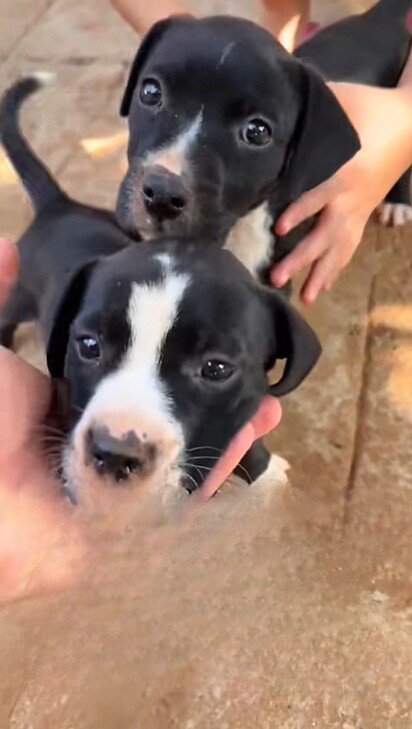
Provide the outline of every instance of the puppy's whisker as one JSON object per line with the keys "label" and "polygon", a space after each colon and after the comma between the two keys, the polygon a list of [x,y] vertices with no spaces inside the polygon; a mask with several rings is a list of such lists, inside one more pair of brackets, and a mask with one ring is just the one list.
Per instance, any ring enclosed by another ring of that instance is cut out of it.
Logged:
{"label": "puppy's whisker", "polygon": [[199,464],[194,464],[190,462],[186,462],[188,463],[182,464],[186,467],[194,468],[198,471],[201,470],[208,472],[212,472],[214,467],[212,467]]}
{"label": "puppy's whisker", "polygon": [[79,406],[73,405],[72,407],[72,411],[76,413],[79,417],[80,416],[84,413],[84,408],[80,408]]}
{"label": "puppy's whisker", "polygon": [[65,434],[64,429],[49,424],[45,422],[44,424],[38,425],[33,428],[33,432],[41,435],[43,434],[60,435],[64,436]]}
{"label": "puppy's whisker", "polygon": [[41,433],[40,431],[39,437],[42,442],[65,442],[66,437],[64,433]]}
{"label": "puppy's whisker", "polygon": [[189,462],[185,463],[180,465],[184,468],[195,468],[199,475],[202,480],[203,476],[201,469],[201,466],[198,466]]}
{"label": "puppy's whisker", "polygon": [[249,485],[253,483],[253,480],[248,470],[240,463],[239,463],[236,468],[241,470],[246,476],[247,479],[249,483]]}
{"label": "puppy's whisker", "polygon": [[222,450],[218,448],[211,446],[201,446],[199,447],[195,447],[187,450],[186,452],[189,453],[201,450],[206,450],[215,451],[218,453],[222,454]]}
{"label": "puppy's whisker", "polygon": [[48,467],[51,471],[58,473],[61,468],[62,464],[62,458],[60,453],[46,453],[46,456],[45,456]]}
{"label": "puppy's whisker", "polygon": [[[211,460],[217,462],[221,459],[217,456],[211,456],[205,455],[203,456],[191,456],[189,461],[195,461],[202,460],[206,459],[210,461]],[[250,474],[246,468],[240,463],[235,467],[241,470],[245,475],[250,485],[253,481]],[[191,463],[194,468],[197,464]],[[213,470],[212,466],[209,470]]]}

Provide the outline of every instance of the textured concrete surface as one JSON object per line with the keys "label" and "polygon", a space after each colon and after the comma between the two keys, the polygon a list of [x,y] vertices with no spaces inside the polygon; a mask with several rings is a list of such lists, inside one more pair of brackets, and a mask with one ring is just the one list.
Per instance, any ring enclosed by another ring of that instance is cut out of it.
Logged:
{"label": "textured concrete surface", "polygon": [[[2,604],[0,611],[0,727],[10,729],[207,729],[274,729],[409,729],[412,725],[412,465],[412,264],[411,229],[387,232],[371,224],[357,257],[333,291],[307,313],[323,340],[325,353],[318,369],[300,391],[285,401],[283,423],[269,439],[272,449],[290,459],[290,485],[264,503],[245,489],[229,489],[183,523],[166,522],[151,513],[121,528],[107,521],[91,522],[70,514],[69,542],[73,522],[94,549],[77,553],[69,585],[61,592],[40,590],[34,595]],[[58,0],[5,0],[0,11],[1,87],[27,66],[55,69],[59,81],[25,108],[25,127],[32,142],[70,192],[83,200],[112,205],[124,163],[124,124],[116,117],[124,73],[137,41],[105,3]],[[6,161],[0,156],[0,233],[17,237],[31,216],[28,204]],[[255,15],[256,1],[198,0],[196,8],[204,12],[229,11]],[[324,21],[367,4],[360,2],[317,0],[313,16]],[[57,545],[37,559],[62,575],[67,567],[67,554]]]}

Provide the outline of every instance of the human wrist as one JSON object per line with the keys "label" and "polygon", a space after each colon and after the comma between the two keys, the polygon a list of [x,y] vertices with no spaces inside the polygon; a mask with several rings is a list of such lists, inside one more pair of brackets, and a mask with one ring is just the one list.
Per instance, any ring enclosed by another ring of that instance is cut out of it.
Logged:
{"label": "human wrist", "polygon": [[137,0],[110,0],[112,5],[129,25],[140,35],[145,35],[157,21],[173,16],[193,16],[186,6],[184,1],[179,3],[177,0],[158,0],[158,2],[153,4],[140,2]]}

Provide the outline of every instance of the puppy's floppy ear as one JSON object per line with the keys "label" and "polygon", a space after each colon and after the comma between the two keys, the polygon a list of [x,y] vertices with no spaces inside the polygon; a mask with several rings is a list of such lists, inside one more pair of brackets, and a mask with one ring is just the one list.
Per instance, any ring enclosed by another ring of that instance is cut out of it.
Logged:
{"label": "puppy's floppy ear", "polygon": [[47,364],[50,375],[54,378],[62,378],[64,375],[64,367],[71,326],[80,309],[94,264],[94,261],[84,267],[73,276],[61,297],[54,312],[53,318],[49,326],[49,331],[47,339]]}
{"label": "puppy's floppy ear", "polygon": [[332,92],[321,77],[312,69],[302,65],[301,70],[303,77],[303,106],[294,136],[288,161],[284,172],[290,200],[296,200],[302,193],[312,189],[329,178],[358,152],[361,146],[359,138],[348,117]]}
{"label": "puppy's floppy ear", "polygon": [[319,359],[322,350],[318,339],[314,331],[284,297],[275,291],[270,290],[265,293],[265,300],[270,312],[272,325],[270,353],[267,363],[268,370],[272,368],[278,359],[285,359],[286,363],[283,374],[280,380],[270,387],[270,393],[274,396],[282,396],[294,390],[309,374]]}
{"label": "puppy's floppy ear", "polygon": [[137,84],[138,78],[145,62],[157,43],[171,27],[189,17],[184,15],[175,15],[159,21],[152,26],[148,33],[144,36],[133,61],[120,107],[120,116],[127,117],[129,113],[133,93]]}

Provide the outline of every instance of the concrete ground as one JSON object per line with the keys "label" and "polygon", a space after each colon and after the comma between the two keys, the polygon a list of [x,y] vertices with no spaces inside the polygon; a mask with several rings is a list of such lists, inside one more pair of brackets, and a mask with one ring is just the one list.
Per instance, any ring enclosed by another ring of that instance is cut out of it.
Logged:
{"label": "concrete ground", "polygon": [[[78,559],[65,590],[44,590],[4,603],[0,610],[0,729],[249,729],[327,729],[410,729],[412,722],[412,254],[410,229],[387,231],[371,224],[356,259],[328,297],[323,297],[307,314],[322,338],[325,353],[315,373],[298,393],[284,400],[284,421],[269,441],[274,450],[291,461],[290,485],[265,505],[233,487],[182,524],[158,521],[130,526],[120,539],[107,524],[97,534],[94,555]],[[58,83],[25,108],[25,128],[32,142],[68,190],[83,200],[112,205],[123,170],[124,126],[117,114],[122,85],[137,40],[103,0],[3,0],[0,10],[1,88],[24,68],[51,68],[58,72]],[[28,204],[6,161],[0,157],[0,233],[16,237],[31,217]],[[201,11],[230,10],[254,16],[257,4],[251,0],[196,2]],[[314,16],[328,19],[365,3],[318,0]],[[49,551],[38,556],[40,569],[46,564],[59,573],[68,565]]]}

